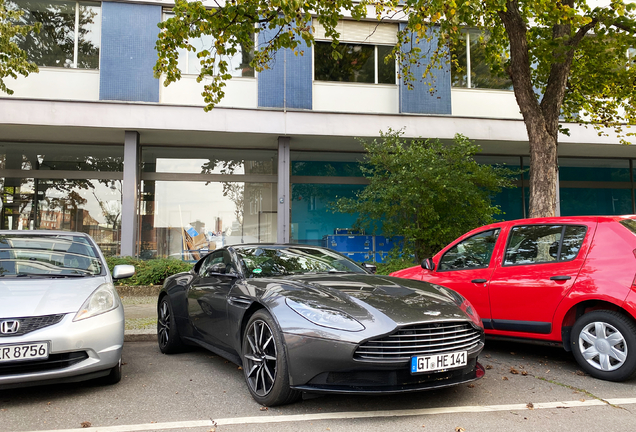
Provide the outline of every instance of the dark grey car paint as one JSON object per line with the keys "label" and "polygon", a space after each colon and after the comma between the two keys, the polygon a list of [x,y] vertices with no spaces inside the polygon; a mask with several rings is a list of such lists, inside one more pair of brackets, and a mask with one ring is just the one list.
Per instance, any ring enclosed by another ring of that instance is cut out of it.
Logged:
{"label": "dark grey car paint", "polygon": [[[197,265],[189,272],[167,278],[159,298],[169,294],[181,337],[187,342],[197,344],[240,365],[241,340],[247,320],[256,309],[265,308],[271,313],[284,337],[292,387],[303,386],[319,372],[352,369],[396,369],[396,364],[380,364],[376,362],[353,360],[353,351],[362,342],[391,333],[399,326],[423,322],[464,321],[476,327],[469,317],[460,310],[451,298],[443,294],[431,283],[369,274],[312,274],[271,278],[245,278],[241,272],[235,275],[214,274],[210,288],[197,274]],[[313,324],[290,308],[285,302],[285,298],[313,301],[346,313],[360,322],[365,328],[356,332],[334,329]],[[467,355],[473,362],[483,348],[483,342]],[[224,302],[226,310],[225,320],[220,305]],[[195,291],[207,291],[201,295]]]}

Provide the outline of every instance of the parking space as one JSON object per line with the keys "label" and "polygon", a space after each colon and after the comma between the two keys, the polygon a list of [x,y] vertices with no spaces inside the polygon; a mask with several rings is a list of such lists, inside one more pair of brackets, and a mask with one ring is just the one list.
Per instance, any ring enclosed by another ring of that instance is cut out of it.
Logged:
{"label": "parking space", "polygon": [[517,344],[489,342],[480,360],[487,369],[486,377],[472,384],[423,393],[376,397],[336,395],[310,398],[293,405],[265,409],[253,401],[245,385],[242,372],[237,366],[203,350],[196,349],[186,353],[168,356],[160,354],[154,342],[127,343],[124,352],[124,377],[120,385],[100,386],[90,383],[28,388],[0,392],[0,422],[3,430],[19,431],[85,429],[83,425],[99,431],[178,430],[191,431],[332,430],[367,430],[371,428],[387,428],[403,430],[435,430],[454,431],[456,427],[471,431],[503,430],[515,425],[511,430],[585,430],[590,423],[602,421],[604,431],[624,431],[626,424],[636,424],[632,411],[636,408],[635,379],[621,384],[596,380],[581,373],[572,357],[561,349]]}

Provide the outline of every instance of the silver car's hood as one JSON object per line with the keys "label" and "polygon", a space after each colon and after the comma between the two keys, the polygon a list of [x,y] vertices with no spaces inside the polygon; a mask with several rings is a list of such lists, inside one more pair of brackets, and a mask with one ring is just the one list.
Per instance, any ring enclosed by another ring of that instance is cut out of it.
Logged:
{"label": "silver car's hood", "polygon": [[0,318],[11,318],[46,315],[77,312],[87,298],[102,284],[107,282],[107,276],[98,276],[94,277],[72,278],[9,278],[0,280]]}

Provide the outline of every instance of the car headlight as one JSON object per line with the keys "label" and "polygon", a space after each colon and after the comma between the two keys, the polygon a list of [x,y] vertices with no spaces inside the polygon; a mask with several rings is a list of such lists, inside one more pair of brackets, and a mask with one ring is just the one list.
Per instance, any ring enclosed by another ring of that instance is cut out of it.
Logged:
{"label": "car headlight", "polygon": [[314,324],[321,326],[340,330],[351,331],[360,331],[366,328],[359,322],[347,314],[343,312],[333,309],[313,304],[303,303],[286,298],[286,304],[297,313]]}
{"label": "car headlight", "polygon": [[81,307],[72,321],[77,321],[92,317],[115,309],[119,306],[119,298],[112,283],[106,283],[99,286],[88,298]]}

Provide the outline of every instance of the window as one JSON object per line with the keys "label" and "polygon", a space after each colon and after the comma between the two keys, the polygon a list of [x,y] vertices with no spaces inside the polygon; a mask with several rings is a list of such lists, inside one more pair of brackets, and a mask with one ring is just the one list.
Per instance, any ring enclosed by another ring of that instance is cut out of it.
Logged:
{"label": "window", "polygon": [[505,254],[504,265],[512,265],[546,263],[561,261],[568,261],[574,259],[578,254],[587,230],[585,226],[539,225],[519,226],[512,228]]}
{"label": "window", "polygon": [[488,64],[485,59],[485,48],[484,44],[487,43],[487,36],[483,36],[479,30],[467,30],[465,33],[465,41],[460,41],[457,45],[453,47],[452,58],[458,62],[456,64],[453,60],[451,67],[452,86],[458,87],[477,88],[499,89],[512,90],[512,83],[508,76],[503,76],[493,75]]}
{"label": "window", "polygon": [[439,271],[450,270],[458,270],[480,268],[484,268],[488,267],[494,248],[499,233],[499,229],[495,229],[482,232],[462,241],[451,248],[442,256],[439,265]]}
{"label": "window", "polygon": [[[209,35],[203,35],[202,37],[189,40],[190,45],[194,47],[197,51],[189,51],[185,49],[178,49],[178,66],[183,74],[199,74],[201,65],[200,60],[196,55],[203,50],[208,50],[214,54],[214,38]],[[254,77],[254,69],[250,64],[254,57],[254,47],[241,44],[234,55],[224,55],[223,58],[228,62],[228,73],[234,77]],[[165,13],[165,20],[174,17],[174,13]],[[215,69],[218,69],[218,58],[215,64]]]}
{"label": "window", "polygon": [[[396,70],[395,61],[389,57],[393,48],[392,46],[363,44],[340,43],[334,49],[330,42],[315,42],[314,66],[315,80],[321,81],[353,82],[383,84],[396,84]],[[339,60],[334,58],[334,51],[338,53]]]}
{"label": "window", "polygon": [[40,66],[88,69],[98,69],[101,31],[101,3],[69,1],[57,1],[35,0],[31,1],[15,0],[9,0],[7,3],[10,8],[23,10],[24,13],[20,19],[22,24],[31,25],[37,22],[43,23],[39,34],[31,33],[25,36],[17,36],[18,44],[27,54],[29,60]]}

